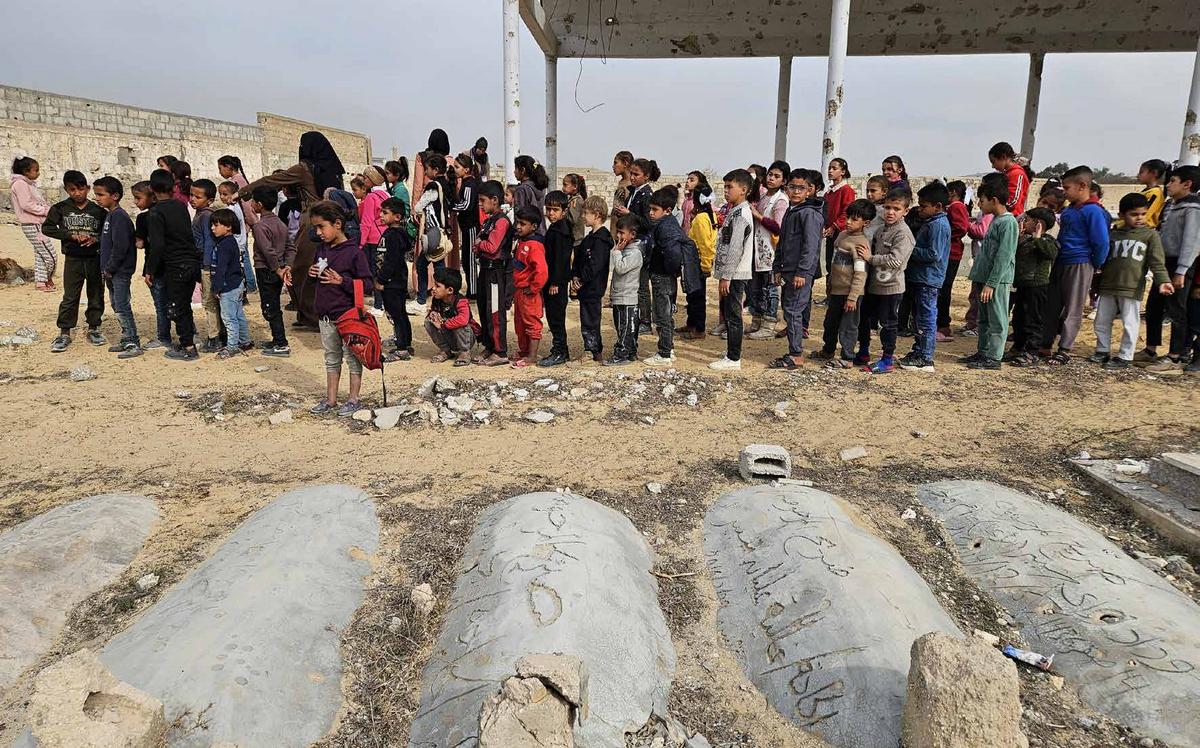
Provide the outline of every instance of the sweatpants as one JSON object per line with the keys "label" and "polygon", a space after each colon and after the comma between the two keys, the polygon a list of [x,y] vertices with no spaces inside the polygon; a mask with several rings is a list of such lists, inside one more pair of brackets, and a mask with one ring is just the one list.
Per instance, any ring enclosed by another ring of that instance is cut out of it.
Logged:
{"label": "sweatpants", "polygon": [[1096,313],[1094,321],[1094,330],[1096,338],[1096,353],[1107,354],[1111,352],[1112,326],[1115,319],[1119,317],[1123,326],[1121,342],[1115,357],[1128,361],[1132,360],[1136,347],[1140,324],[1141,303],[1139,299],[1120,297],[1102,293],[1096,300]]}
{"label": "sweatpants", "polygon": [[907,291],[912,297],[911,316],[911,324],[914,331],[914,340],[913,353],[928,361],[933,361],[936,344],[937,320],[937,303],[941,287],[914,283],[908,286]]}
{"label": "sweatpants", "polygon": [[612,304],[612,311],[613,321],[616,337],[612,358],[616,360],[635,360],[638,355],[638,338],[640,323],[640,310],[638,305]]}
{"label": "sweatpants", "polygon": [[1171,322],[1171,333],[1169,345],[1169,354],[1173,357],[1179,357],[1193,346],[1194,333],[1189,332],[1188,319],[1188,305],[1195,280],[1193,268],[1183,268],[1178,265],[1178,258],[1168,258],[1167,261],[1170,275],[1184,274],[1184,284],[1182,288],[1176,288],[1174,293],[1165,299],[1165,315]]}
{"label": "sweatpants", "polygon": [[721,308],[725,318],[727,341],[727,350],[726,357],[734,362],[741,359],[744,330],[743,303],[749,280],[730,280],[729,285],[729,293],[721,300]]}
{"label": "sweatpants", "polygon": [[187,268],[172,268],[165,271],[164,295],[166,300],[167,317],[174,323],[179,345],[183,349],[193,346],[196,332],[191,304],[192,296],[195,286],[199,281],[201,273],[199,266]]}
{"label": "sweatpants", "polygon": [[980,301],[979,310],[978,343],[977,351],[990,359],[998,361],[1003,358],[1008,332],[1008,321],[1010,285],[1000,284],[995,288],[991,301],[986,303]]}
{"label": "sweatpants", "polygon": [[[1163,341],[1162,330],[1165,314],[1167,297],[1159,293],[1157,284],[1150,284],[1149,292],[1145,307],[1145,316],[1146,332],[1145,341],[1146,347],[1155,348],[1161,346]],[[1174,263],[1175,258],[1168,258],[1167,263]]]}
{"label": "sweatpants", "polygon": [[640,324],[649,326],[653,320],[652,299],[650,284],[650,271],[648,262],[644,262],[640,270],[639,280],[638,299],[639,316]]}
{"label": "sweatpants", "polygon": [[466,288],[466,295],[469,299],[474,297],[478,283],[478,264],[472,250],[478,234],[478,227],[460,227],[462,239],[460,250],[460,267]]}
{"label": "sweatpants", "polygon": [[657,329],[658,338],[657,351],[658,355],[664,358],[670,358],[673,354],[674,321],[671,312],[672,304],[671,295],[677,284],[675,276],[652,273],[650,279],[652,294],[652,302],[654,322]]}
{"label": "sweatpants", "polygon": [[219,295],[212,292],[212,274],[206,267],[201,275],[201,301],[205,313],[206,337],[210,339],[219,339],[224,346],[227,335],[221,316],[220,301]]}
{"label": "sweatpants", "polygon": [[448,351],[452,354],[459,354],[469,352],[475,343],[475,334],[470,324],[451,330],[436,327],[432,322],[426,319],[424,323],[424,329],[434,344],[442,351]]}
{"label": "sweatpants", "polygon": [[507,341],[507,318],[509,301],[507,293],[507,271],[504,263],[499,261],[482,261],[480,265],[479,282],[477,290],[477,311],[482,329],[481,342],[485,353],[489,355],[493,354],[503,357],[508,356]]}
{"label": "sweatpants", "polygon": [[34,250],[34,277],[35,283],[44,284],[48,282],[53,282],[57,263],[57,256],[51,240],[42,234],[40,224],[21,224],[22,231]]}
{"label": "sweatpants", "polygon": [[1012,325],[1013,331],[1012,350],[1016,352],[1026,352],[1035,353],[1039,350],[1044,321],[1044,312],[1049,286],[1023,286],[1010,290],[1015,303],[1013,307]]}
{"label": "sweatpants", "polygon": [[879,339],[884,357],[894,357],[898,326],[898,313],[903,293],[883,295],[865,294],[862,298],[861,303],[863,308],[861,313],[858,333],[859,353],[869,358],[871,334],[874,325],[879,325]]}
{"label": "sweatpants", "polygon": [[1055,264],[1052,270],[1045,308],[1041,349],[1052,349],[1057,337],[1059,350],[1069,352],[1073,347],[1082,321],[1084,309],[1088,301],[1094,270],[1089,262],[1068,265]]}
{"label": "sweatpants", "polygon": [[858,339],[861,301],[851,313],[844,310],[848,295],[829,295],[827,299],[827,308],[824,320],[823,351],[827,354],[835,353],[839,341],[842,349],[841,359],[852,360],[855,354],[855,346]]}
{"label": "sweatpants", "polygon": [[100,328],[104,309],[104,283],[98,256],[86,258],[66,256],[64,261],[62,290],[63,294],[58,313],[57,326],[61,331],[68,331],[76,327],[78,320],[78,308],[86,285],[86,302],[85,319],[89,328]]}
{"label": "sweatpants", "polygon": [[812,288],[814,280],[811,276],[805,278],[805,284],[799,288],[793,287],[793,275],[784,275],[781,291],[781,303],[786,329],[789,350],[787,354],[794,357],[802,355],[804,336],[803,312],[811,301]]}
{"label": "sweatpants", "polygon": [[579,300],[579,310],[581,334],[584,351],[593,354],[600,354],[603,350],[603,345],[601,329],[601,319],[602,297],[592,298],[581,298]]}
{"label": "sweatpants", "polygon": [[700,287],[689,291],[686,295],[686,304],[687,316],[686,327],[696,332],[706,332],[706,290],[708,275],[702,273]]}
{"label": "sweatpants", "polygon": [[542,337],[543,327],[541,319],[543,314],[542,298],[540,293],[527,293],[528,289],[521,288],[516,290],[514,298],[514,324],[518,345],[518,357],[526,358],[535,353]]}
{"label": "sweatpants", "polygon": [[938,299],[937,329],[948,329],[951,324],[950,310],[953,294],[953,289],[961,260],[950,260],[947,269],[945,280],[939,290]]}
{"label": "sweatpants", "polygon": [[255,268],[255,274],[260,300],[260,310],[271,331],[272,341],[273,346],[288,346],[281,305],[281,296],[283,288],[283,281],[277,273],[267,268]]}
{"label": "sweatpants", "polygon": [[381,291],[382,301],[386,312],[393,322],[395,340],[397,349],[411,351],[413,347],[413,329],[406,310],[407,292],[407,280],[408,272],[396,273],[400,281],[384,284]]}
{"label": "sweatpants", "polygon": [[567,285],[558,286],[558,294],[549,294],[549,285],[543,289],[543,302],[546,321],[552,336],[551,354],[558,353],[569,356],[569,352],[566,328],[566,318],[569,299]]}

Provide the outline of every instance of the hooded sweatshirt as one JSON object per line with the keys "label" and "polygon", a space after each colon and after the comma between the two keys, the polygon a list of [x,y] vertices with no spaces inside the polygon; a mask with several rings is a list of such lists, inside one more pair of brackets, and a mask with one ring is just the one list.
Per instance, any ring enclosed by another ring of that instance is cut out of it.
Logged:
{"label": "hooded sweatshirt", "polygon": [[811,279],[815,276],[823,243],[822,233],[825,225],[823,202],[810,199],[798,204],[789,205],[783,215],[772,267],[774,273],[783,275],[787,280],[798,275]]}
{"label": "hooded sweatshirt", "polygon": [[162,196],[147,212],[146,226],[147,234],[143,273],[157,278],[169,270],[191,272],[198,271],[202,258],[201,252],[195,243],[187,208],[179,202]]}
{"label": "hooded sweatshirt", "polygon": [[36,184],[23,175],[14,173],[10,178],[10,199],[19,224],[35,224],[40,228],[51,207]]}
{"label": "hooded sweatshirt", "polygon": [[1169,200],[1164,207],[1160,227],[1163,250],[1171,273],[1182,275],[1194,264],[1200,252],[1200,193],[1194,193],[1182,198]]}
{"label": "hooded sweatshirt", "polygon": [[1057,261],[1059,266],[1074,265],[1090,262],[1096,270],[1103,266],[1109,250],[1109,216],[1098,200],[1093,199],[1077,206],[1070,205],[1064,209],[1060,217],[1060,227],[1058,238],[1060,249]]}
{"label": "hooded sweatshirt", "polygon": [[346,242],[333,246],[322,243],[316,253],[313,264],[318,264],[323,257],[327,262],[327,267],[333,270],[341,276],[342,282],[338,285],[322,283],[317,279],[311,279],[316,286],[314,305],[317,319],[328,317],[332,321],[336,321],[342,314],[354,307],[354,280],[362,280],[364,295],[368,295],[374,290],[371,270],[366,257],[356,242],[348,239]]}
{"label": "hooded sweatshirt", "polygon": [[513,206],[514,211],[522,207],[529,206],[535,207],[540,211],[544,211],[544,202],[545,190],[538,189],[531,180],[528,179],[518,184],[513,193]]}
{"label": "hooded sweatshirt", "polygon": [[609,277],[610,257],[614,244],[611,233],[606,226],[601,226],[585,235],[579,245],[575,248],[572,269],[572,276],[580,280],[578,296],[581,300],[591,300],[603,298]]}
{"label": "hooded sweatshirt", "polygon": [[547,281],[549,273],[546,262],[545,249],[542,236],[536,233],[524,238],[518,238],[516,248],[513,255],[513,279],[515,288],[522,289],[529,289],[533,295],[540,294]]}
{"label": "hooded sweatshirt", "polygon": [[1030,186],[1028,174],[1023,166],[1014,163],[1009,166],[1005,173],[1008,183],[1008,192],[1009,198],[1007,205],[1009,212],[1015,216],[1019,216],[1025,212]]}
{"label": "hooded sweatshirt", "polygon": [[[61,241],[63,254],[68,257],[81,258],[99,258],[99,240],[103,224],[108,214],[94,202],[86,201],[82,207],[78,206],[69,198],[56,204],[50,208],[42,225],[42,234]],[[72,239],[71,235],[84,235],[97,239],[96,243],[86,246],[79,244]]]}
{"label": "hooded sweatshirt", "polygon": [[1106,262],[1097,280],[1097,289],[1100,294],[1141,300],[1144,296],[1147,270],[1151,272],[1156,286],[1170,281],[1164,261],[1163,245],[1158,232],[1148,226],[1116,229],[1111,233],[1111,248]]}
{"label": "hooded sweatshirt", "polygon": [[940,288],[944,282],[950,256],[951,228],[948,216],[945,212],[937,214],[925,222],[917,233],[913,251],[905,271],[906,284],[931,286]]}
{"label": "hooded sweatshirt", "polygon": [[628,244],[624,250],[613,248],[610,257],[610,264],[612,271],[610,298],[613,306],[628,306],[637,304],[641,269],[644,259],[644,241],[637,239]]}
{"label": "hooded sweatshirt", "polygon": [[888,295],[903,294],[905,290],[905,271],[916,242],[907,224],[901,220],[890,226],[884,224],[874,236],[872,240],[872,255],[870,259],[871,271],[867,291],[873,295]]}
{"label": "hooded sweatshirt", "polygon": [[118,206],[106,215],[100,240],[100,258],[102,271],[110,275],[127,278],[132,276],[136,269],[136,248],[134,232],[134,224],[124,209]]}
{"label": "hooded sweatshirt", "polygon": [[544,244],[545,260],[548,270],[547,286],[559,286],[562,293],[571,279],[571,265],[573,249],[573,239],[570,222],[565,218],[552,223],[545,234]]}

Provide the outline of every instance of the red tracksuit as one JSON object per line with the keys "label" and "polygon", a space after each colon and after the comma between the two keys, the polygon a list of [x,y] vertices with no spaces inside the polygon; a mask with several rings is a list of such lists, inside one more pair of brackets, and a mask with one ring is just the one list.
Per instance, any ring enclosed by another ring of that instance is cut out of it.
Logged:
{"label": "red tracksuit", "polygon": [[513,258],[513,278],[516,291],[514,301],[514,322],[518,343],[518,357],[527,358],[539,343],[542,336],[543,301],[541,293],[548,280],[549,273],[542,236],[535,234],[523,239],[518,238]]}

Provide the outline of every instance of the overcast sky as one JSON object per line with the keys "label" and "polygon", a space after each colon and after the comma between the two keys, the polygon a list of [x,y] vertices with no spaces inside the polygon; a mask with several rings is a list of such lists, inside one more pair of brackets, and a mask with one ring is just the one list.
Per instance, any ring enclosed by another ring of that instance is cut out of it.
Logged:
{"label": "overcast sky", "polygon": [[[446,128],[454,150],[467,149],[480,134],[488,137],[494,162],[504,154],[500,0],[343,0],[337,3],[293,0],[188,3],[126,0],[109,4],[18,3],[4,12],[13,22],[0,49],[1,83],[252,124],[256,111],[267,111],[367,133],[377,156],[388,156],[393,145],[410,155],[424,145],[430,128]],[[694,168],[726,169],[772,158],[778,63],[774,58],[704,60],[584,60],[578,89],[579,60],[559,62],[559,164],[604,167],[619,148],[657,159],[665,173],[681,173]],[[986,149],[1000,139],[1019,145],[1027,65],[1023,56],[958,56],[954,57],[850,58],[846,67],[843,155],[856,173],[878,170],[883,156],[900,153],[914,175],[964,174],[987,170]],[[1193,56],[1178,54],[1048,55],[1034,168],[1062,160],[1133,172],[1145,158],[1177,158]],[[788,155],[794,166],[819,164],[825,72],[824,58],[797,58],[794,63]],[[541,158],[544,151],[544,59],[535,42],[522,27],[522,150]]]}

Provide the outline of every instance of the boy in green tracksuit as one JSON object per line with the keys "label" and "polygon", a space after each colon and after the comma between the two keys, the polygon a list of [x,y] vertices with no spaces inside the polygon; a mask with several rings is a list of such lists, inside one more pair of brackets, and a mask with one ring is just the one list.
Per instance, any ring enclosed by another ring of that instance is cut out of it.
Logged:
{"label": "boy in green tracksuit", "polygon": [[[1149,200],[1144,193],[1132,193],[1122,198],[1118,209],[1124,225],[1110,232],[1110,253],[1094,282],[1094,291],[1098,294],[1094,327],[1097,341],[1095,351],[1088,361],[1103,363],[1106,369],[1125,369],[1132,364],[1140,326],[1141,299],[1144,295],[1147,270],[1153,274],[1153,281],[1161,295],[1172,295],[1175,290],[1166,269],[1163,245],[1159,233],[1147,225]],[[1119,316],[1122,323],[1122,341],[1116,355],[1111,357],[1112,322]]]}
{"label": "boy in green tracksuit", "polygon": [[993,219],[970,272],[971,281],[984,284],[979,297],[978,349],[976,353],[960,360],[972,369],[1000,370],[1008,329],[1009,294],[1015,271],[1015,257],[1019,231],[1017,220],[1007,211],[1008,186],[1005,174],[993,173],[984,177],[977,192],[979,206],[984,213],[992,215]]}

